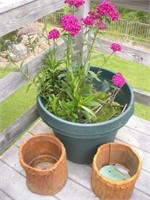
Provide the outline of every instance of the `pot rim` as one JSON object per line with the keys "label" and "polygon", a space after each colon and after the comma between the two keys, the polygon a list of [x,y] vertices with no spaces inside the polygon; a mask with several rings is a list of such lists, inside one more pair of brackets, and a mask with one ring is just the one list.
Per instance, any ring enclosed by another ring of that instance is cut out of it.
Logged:
{"label": "pot rim", "polygon": [[[113,123],[119,120],[121,116],[124,117],[130,110],[133,106],[134,102],[134,95],[132,90],[131,89],[130,85],[126,82],[125,85],[128,89],[131,95],[131,97],[130,104],[128,105],[126,110],[118,116],[114,118],[103,122],[91,123],[86,124],[73,122],[65,120],[59,117],[58,117],[47,110],[43,104],[41,100],[43,98],[39,95],[37,96],[37,100],[40,105],[45,112],[50,116],[54,118],[55,120],[60,122],[61,123],[65,123],[67,125],[79,126],[84,127],[82,126],[87,127],[95,127],[99,124],[104,125]],[[116,74],[113,71],[103,68],[95,66],[94,67],[92,66],[91,68],[94,68],[110,72],[111,73],[114,75]]]}
{"label": "pot rim", "polygon": [[[57,168],[57,167],[63,160],[65,156],[66,159],[66,150],[63,144],[56,136],[49,134],[51,133],[46,133],[42,134],[43,133],[36,135],[34,135],[32,136],[23,142],[19,149],[19,160],[22,167],[26,169],[29,169],[35,172],[35,171],[38,172],[46,173],[52,171]],[[60,157],[57,161],[53,166],[47,169],[42,170],[42,169],[35,168],[26,163],[24,160],[22,152],[23,147],[30,141],[38,137],[47,137],[53,140],[59,144],[61,148],[61,153]]]}
{"label": "pot rim", "polygon": [[[104,125],[114,123],[114,122],[119,120],[122,115],[122,117],[125,116],[133,105],[134,104],[130,103],[127,109],[122,113],[118,116],[114,118],[103,122],[91,123],[85,124],[81,123],[77,123],[65,120],[59,117],[58,117],[47,110],[41,101],[41,98],[43,97],[39,96],[38,95],[37,100],[42,108],[48,115],[52,117],[56,120],[63,123],[70,125],[77,126],[92,127],[94,127],[98,125],[99,124]],[[133,96],[132,99],[134,99]],[[132,100],[131,100],[132,102],[134,101]]]}

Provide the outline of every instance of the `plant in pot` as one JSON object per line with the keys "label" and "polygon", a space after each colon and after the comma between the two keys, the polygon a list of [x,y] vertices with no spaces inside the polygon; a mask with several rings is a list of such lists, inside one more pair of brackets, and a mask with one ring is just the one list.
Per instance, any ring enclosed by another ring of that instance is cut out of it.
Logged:
{"label": "plant in pot", "polygon": [[[64,15],[61,20],[61,30],[55,28],[49,31],[48,36],[48,42],[53,44],[43,61],[43,64],[40,68],[40,72],[35,80],[38,85],[38,90],[37,105],[39,113],[44,122],[50,126],[53,130],[55,135],[63,142],[66,148],[68,159],[77,163],[90,164],[98,146],[105,143],[114,141],[117,131],[126,123],[133,113],[133,102],[134,100],[132,91],[122,74],[113,72],[102,67],[91,67],[91,61],[94,44],[97,38],[102,31],[107,28],[107,24],[111,20],[113,21],[118,20],[119,14],[115,7],[109,2],[105,1],[105,0],[98,4],[95,10],[90,10],[87,17],[79,19],[75,16],[76,10],[85,3],[84,0],[77,0],[75,1],[67,0],[64,2],[70,6],[69,14]],[[76,48],[76,38],[81,30],[81,26],[84,36],[84,40],[82,41],[83,48],[87,46],[87,54],[80,52]],[[60,54],[59,58],[56,56],[59,49],[57,42],[61,37],[64,41],[65,47]],[[113,43],[110,48],[112,49],[112,53],[108,58],[117,51],[121,51],[121,47],[118,43]],[[88,41],[87,37],[90,32],[94,37]],[[77,58],[79,54],[82,59],[80,63]]]}

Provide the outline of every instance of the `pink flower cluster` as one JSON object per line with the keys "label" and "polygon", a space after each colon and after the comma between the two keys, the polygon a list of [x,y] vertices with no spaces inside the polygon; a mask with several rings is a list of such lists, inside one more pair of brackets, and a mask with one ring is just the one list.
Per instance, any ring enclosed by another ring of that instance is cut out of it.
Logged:
{"label": "pink flower cluster", "polygon": [[97,20],[96,25],[100,30],[104,30],[107,29],[107,28],[106,24],[102,21],[98,21]]}
{"label": "pink flower cluster", "polygon": [[74,15],[70,14],[66,15],[61,18],[61,24],[63,29],[68,32],[73,36],[77,35],[81,29],[81,27],[78,20]]}
{"label": "pink flower cluster", "polygon": [[94,20],[99,18],[100,17],[94,10],[90,10],[88,13],[90,17],[91,16]]}
{"label": "pink flower cluster", "polygon": [[60,37],[60,34],[58,30],[56,29],[52,29],[48,34],[48,39],[56,39]]}
{"label": "pink flower cluster", "polygon": [[74,7],[78,8],[86,2],[83,0],[65,0],[64,3],[69,4],[71,6],[76,6]]}
{"label": "pink flower cluster", "polygon": [[121,47],[120,44],[114,43],[112,43],[110,48],[114,51],[112,52],[121,51]]}
{"label": "pink flower cluster", "polygon": [[113,76],[112,79],[113,84],[120,87],[124,86],[124,85],[126,82],[124,78],[121,73],[115,73],[117,74]]}
{"label": "pink flower cluster", "polygon": [[99,4],[98,4],[97,8],[97,12],[98,12],[100,16],[104,16],[106,13],[113,21],[118,20],[119,16],[119,13],[117,9],[116,11],[116,9],[111,3],[106,1],[107,0],[103,0],[103,2]]}
{"label": "pink flower cluster", "polygon": [[90,16],[85,17],[87,18],[82,18],[81,20],[85,25],[92,26],[94,23],[94,19]]}

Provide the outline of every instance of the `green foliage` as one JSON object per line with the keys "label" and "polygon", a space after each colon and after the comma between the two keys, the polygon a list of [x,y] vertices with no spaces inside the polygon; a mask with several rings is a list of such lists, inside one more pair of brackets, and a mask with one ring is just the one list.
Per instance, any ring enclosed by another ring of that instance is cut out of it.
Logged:
{"label": "green foliage", "polygon": [[15,120],[19,117],[28,109],[35,103],[36,95],[36,90],[32,85],[29,91],[27,92],[28,83],[26,84],[15,92],[10,96],[6,99],[0,103],[0,114],[1,112],[0,119],[0,132],[9,126]]}
{"label": "green foliage", "polygon": [[[107,63],[105,66],[105,68],[107,68],[115,72],[116,72],[120,71],[124,76],[125,78],[132,87],[145,91],[150,92],[150,86],[149,88],[150,82],[150,68],[138,63],[133,62],[120,58],[119,58],[116,56],[112,56],[107,62]],[[105,61],[109,56],[108,54],[104,54],[100,52],[97,52],[93,55],[96,56],[96,59],[92,60],[91,64],[94,66],[102,66]]]}
{"label": "green foliage", "polygon": [[130,21],[135,21],[143,23],[145,23],[149,24],[150,14],[150,13],[147,12],[134,10],[125,8],[118,8],[120,14],[120,18],[122,19],[126,19]]}
{"label": "green foliage", "polygon": [[90,123],[101,122],[112,118],[119,115],[121,111],[121,108],[119,104],[113,101],[114,94],[104,92],[95,90],[93,84],[93,79],[98,78],[96,73],[90,71],[86,76],[85,73],[85,69],[81,67],[74,67],[62,68],[61,64],[63,59],[56,61],[54,54],[49,52],[46,58],[43,65],[40,70],[41,70],[37,78],[39,84],[38,91],[41,96],[46,100],[46,108],[51,112],[57,116],[69,121],[77,122],[82,123]]}

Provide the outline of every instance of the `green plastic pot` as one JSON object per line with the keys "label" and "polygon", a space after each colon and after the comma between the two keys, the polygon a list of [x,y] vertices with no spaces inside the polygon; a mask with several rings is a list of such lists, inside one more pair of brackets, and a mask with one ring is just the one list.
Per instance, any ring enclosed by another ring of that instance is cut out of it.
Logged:
{"label": "green plastic pot", "polygon": [[[37,105],[39,114],[45,123],[53,129],[54,133],[62,142],[65,146],[67,153],[67,157],[70,161],[81,164],[88,164],[92,163],[93,157],[96,152],[97,148],[101,145],[109,142],[113,142],[116,136],[118,129],[125,125],[129,119],[132,115],[134,110],[134,96],[132,90],[128,84],[126,83],[118,95],[116,100],[124,106],[127,102],[127,106],[126,110],[117,117],[107,121],[99,123],[87,124],[76,123],[64,120],[54,115],[48,111],[45,107],[45,103],[43,98],[39,96],[37,98]],[[91,71],[98,72],[98,70],[101,70],[100,76],[101,82],[95,81],[95,89],[105,89],[107,83],[103,80],[111,81],[112,77],[115,73],[109,70],[103,68],[95,67],[91,67]]]}

